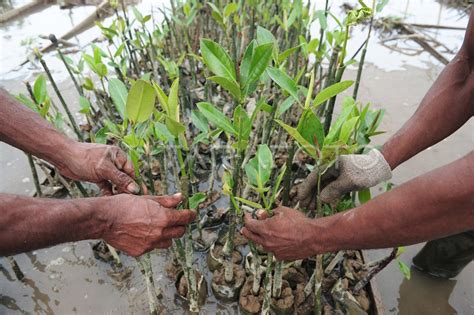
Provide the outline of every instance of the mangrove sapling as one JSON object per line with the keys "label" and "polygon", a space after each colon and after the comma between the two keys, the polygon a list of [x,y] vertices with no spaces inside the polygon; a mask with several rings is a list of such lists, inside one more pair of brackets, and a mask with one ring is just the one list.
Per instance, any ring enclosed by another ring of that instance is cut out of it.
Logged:
{"label": "mangrove sapling", "polygon": [[63,108],[67,115],[75,133],[79,140],[83,141],[83,136],[77,124],[75,119],[69,109],[62,95],[59,90],[53,77],[52,76],[50,71],[46,63],[42,57],[41,53],[37,50],[35,50],[36,57],[38,58],[43,68],[46,73],[51,84]]}
{"label": "mangrove sapling", "polygon": [[[272,213],[271,210],[280,191],[280,188],[286,169],[285,165],[281,168],[273,187],[269,187],[272,171],[274,165],[273,160],[273,156],[267,144],[263,144],[259,146],[254,158],[250,159],[244,168],[249,186],[257,193],[259,199],[264,205],[239,197],[234,198],[245,205],[250,206],[256,209],[264,209],[271,217]],[[265,275],[264,287],[265,293],[264,298],[264,302],[262,306],[262,314],[268,314],[270,309],[271,299],[272,295],[276,299],[280,298],[282,282],[282,262],[276,262],[275,276],[272,284],[273,255],[268,252],[266,263],[267,265]],[[253,276],[253,283],[252,294],[258,295],[258,288],[257,284],[260,283],[259,264],[260,263],[259,254],[253,243],[250,248],[252,252]]]}
{"label": "mangrove sapling", "polygon": [[[234,109],[232,122],[220,111],[211,104],[202,102],[197,105],[202,114],[212,123],[227,134],[229,141],[233,138],[234,142],[231,146],[235,149],[236,154],[233,160],[231,190],[234,196],[238,195],[240,188],[240,171],[243,162],[251,131],[252,122],[243,107],[249,95],[254,92],[261,77],[268,65],[271,59],[273,48],[273,43],[258,45],[253,41],[247,46],[239,68],[240,72],[237,77],[235,64],[231,59],[225,50],[217,43],[203,38],[201,41],[201,51],[203,59],[207,67],[215,76],[209,77],[208,79],[215,82],[230,93],[234,100]],[[237,210],[233,202],[231,203],[230,222],[229,230],[226,243],[223,251],[226,258],[226,265],[225,280],[230,284],[233,279],[233,265],[231,256],[234,249],[233,243],[235,230]]]}

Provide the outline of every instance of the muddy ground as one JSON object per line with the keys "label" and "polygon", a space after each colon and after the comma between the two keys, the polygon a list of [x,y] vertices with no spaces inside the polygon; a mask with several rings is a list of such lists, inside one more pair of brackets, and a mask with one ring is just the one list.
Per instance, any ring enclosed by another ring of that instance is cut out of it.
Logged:
{"label": "muddy ground", "polygon": [[[42,313],[51,314],[118,314],[141,314],[147,311],[145,287],[139,272],[134,268],[129,278],[119,279],[112,273],[109,265],[99,262],[93,258],[89,242],[70,243],[15,256],[26,277],[25,283],[15,282],[9,264],[0,257],[0,314]],[[438,60],[426,53],[416,56],[407,56],[388,50],[375,39],[369,48],[368,59],[371,63],[366,67],[360,91],[360,100],[370,101],[377,107],[383,107],[387,110],[382,126],[387,133],[376,138],[375,143],[381,144],[400,127],[415,111],[421,99],[442,68]],[[474,263],[470,264],[459,276],[451,280],[439,280],[412,269],[412,280],[405,280],[397,268],[393,262],[375,278],[388,314],[474,314]],[[453,161],[471,151],[474,146],[474,119],[468,123],[449,138],[419,154],[396,169],[393,182],[399,184],[435,168]],[[21,58],[24,47],[16,44],[15,30],[19,37],[41,26],[41,32],[47,32],[48,27],[25,22],[0,27],[1,42],[0,61],[2,75],[0,85],[14,93],[23,92],[22,80],[34,78],[38,70],[17,73],[5,72]],[[23,153],[0,142],[0,192],[31,195],[34,190],[26,158]],[[405,13],[415,22],[435,23],[439,20],[445,23],[465,25],[465,18],[457,18],[453,11],[441,8],[433,1],[421,1],[414,3],[407,0],[398,2],[387,9],[399,14]],[[163,266],[168,257],[166,251],[159,251],[153,257],[158,284],[164,289],[164,303],[169,314],[184,313],[181,301],[175,295],[174,284],[163,274]],[[222,304],[211,297],[203,310],[204,314],[234,314],[238,312],[236,307]],[[463,32],[451,31],[434,33],[437,37],[453,49],[458,49]],[[71,81],[65,80],[65,74],[59,70],[54,73],[63,80],[60,85],[69,100],[76,99]],[[82,11],[90,10],[82,8],[64,15],[64,11],[50,9],[51,16],[62,14],[65,23],[74,23]],[[401,259],[408,263],[422,245],[408,246]],[[387,250],[368,251],[368,257],[373,259],[383,256]],[[122,256],[126,266],[134,266],[132,259]],[[356,75],[352,70],[347,72],[348,79]],[[81,40],[95,36],[89,32]],[[43,16],[39,15],[29,20],[37,21]]]}

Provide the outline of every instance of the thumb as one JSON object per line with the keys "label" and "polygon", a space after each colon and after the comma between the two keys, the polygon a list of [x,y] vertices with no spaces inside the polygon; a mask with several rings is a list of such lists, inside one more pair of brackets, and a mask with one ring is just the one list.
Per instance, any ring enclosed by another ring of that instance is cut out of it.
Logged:
{"label": "thumb", "polygon": [[350,183],[346,180],[344,176],[339,176],[338,178],[330,183],[321,191],[320,196],[321,200],[325,203],[329,203],[330,204],[334,203],[340,199],[344,194],[350,191],[352,187],[351,187]]}
{"label": "thumb", "polygon": [[162,206],[168,208],[174,208],[180,204],[182,202],[183,198],[180,192],[170,196],[167,195],[163,196],[145,196],[146,198],[154,201],[158,203]]}
{"label": "thumb", "polygon": [[107,167],[104,171],[104,177],[117,187],[117,191],[122,192],[128,193],[137,194],[141,191],[138,185],[130,176],[125,173],[121,171],[112,163],[108,163]]}

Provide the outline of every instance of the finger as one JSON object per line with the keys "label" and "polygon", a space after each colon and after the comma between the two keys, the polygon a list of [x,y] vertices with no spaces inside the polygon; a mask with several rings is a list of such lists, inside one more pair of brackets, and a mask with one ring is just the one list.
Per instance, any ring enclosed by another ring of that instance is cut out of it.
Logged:
{"label": "finger", "polygon": [[309,198],[316,193],[315,191],[317,187],[318,177],[319,171],[318,173],[318,169],[315,165],[315,168],[300,185],[298,188],[297,197],[297,199],[301,201],[305,200]]}
{"label": "finger", "polygon": [[118,192],[124,192],[128,193],[137,194],[140,192],[140,188],[130,176],[123,172],[118,169],[115,164],[108,163],[104,171],[104,177],[117,187]]}
{"label": "finger", "polygon": [[168,227],[163,229],[162,233],[162,237],[165,239],[171,239],[178,238],[182,237],[185,233],[186,229],[184,226],[178,226],[174,227]]}
{"label": "finger", "polygon": [[154,201],[167,208],[174,208],[178,206],[182,201],[183,200],[181,192],[170,196],[167,195],[163,196],[145,196],[149,199]]}
{"label": "finger", "polygon": [[119,148],[117,148],[116,156],[114,162],[117,167],[121,170],[122,170],[128,175],[132,178],[135,178],[135,173],[133,165],[133,163],[128,159],[126,154]]}
{"label": "finger", "polygon": [[251,214],[247,213],[245,213],[244,217],[245,227],[251,231],[254,232],[260,231],[261,229],[261,224],[264,222],[252,218]]}
{"label": "finger", "polygon": [[322,202],[331,204],[334,203],[339,200],[344,193],[345,193],[341,186],[340,180],[336,180],[327,185],[321,192],[320,197]]}
{"label": "finger", "polygon": [[262,209],[258,210],[257,209],[256,215],[258,220],[264,220],[270,218],[270,216],[268,212]]}
{"label": "finger", "polygon": [[112,188],[111,184],[107,181],[103,181],[98,183],[97,184],[98,188],[99,187],[101,195],[104,196],[112,196],[113,194]]}
{"label": "finger", "polygon": [[168,212],[168,220],[167,225],[168,227],[177,226],[187,225],[194,221],[196,217],[196,213],[194,211],[188,210],[182,210],[166,209]]}
{"label": "finger", "polygon": [[243,235],[249,240],[253,241],[255,243],[263,246],[264,244],[264,240],[260,235],[249,230],[248,228],[244,227],[243,227],[240,232]]}

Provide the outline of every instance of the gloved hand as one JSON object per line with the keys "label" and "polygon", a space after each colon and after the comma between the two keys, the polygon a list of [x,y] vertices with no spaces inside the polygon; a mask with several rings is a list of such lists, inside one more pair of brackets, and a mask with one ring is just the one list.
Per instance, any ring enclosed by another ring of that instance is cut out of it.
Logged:
{"label": "gloved hand", "polygon": [[[332,204],[336,202],[345,194],[352,191],[360,190],[374,186],[379,183],[390,179],[392,175],[390,167],[381,153],[377,149],[373,149],[367,154],[359,154],[343,155],[339,156],[335,164],[322,176],[321,185],[322,189],[320,197],[323,202]],[[308,200],[315,199],[317,184],[317,175],[319,170],[315,169],[300,186],[302,186],[298,191],[298,198],[302,207],[308,207],[310,210],[312,205]],[[328,180],[331,182],[325,185]]]}

